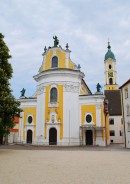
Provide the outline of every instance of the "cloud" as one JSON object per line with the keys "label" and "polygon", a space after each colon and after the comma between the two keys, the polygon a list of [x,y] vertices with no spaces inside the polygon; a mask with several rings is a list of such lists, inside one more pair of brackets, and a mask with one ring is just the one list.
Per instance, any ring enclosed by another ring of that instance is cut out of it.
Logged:
{"label": "cloud", "polygon": [[60,45],[64,48],[67,42],[69,43],[72,59],[76,64],[80,63],[82,71],[86,74],[85,80],[94,93],[96,84],[99,82],[103,85],[105,81],[104,76],[104,56],[107,51],[107,39],[110,37],[111,46],[117,60],[117,83],[120,85],[130,77],[129,70],[130,66],[129,62],[130,56],[129,52],[130,44],[130,19],[129,12],[130,2],[127,0],[124,2],[120,0],[101,0],[97,1],[85,0],[64,0],[66,1],[54,0],[47,1],[39,0],[28,1],[20,0],[12,0],[8,1],[1,1],[0,4],[1,9],[0,14],[0,25],[1,31],[5,36],[5,40],[13,57],[10,61],[14,70],[13,80],[12,78],[11,82],[15,97],[19,97],[20,90],[24,87],[26,88],[26,92],[30,97],[35,91],[36,87],[36,83],[32,77],[37,73],[42,61],[42,54],[45,44],[47,47],[53,45],[53,35],[57,35],[60,41]]}

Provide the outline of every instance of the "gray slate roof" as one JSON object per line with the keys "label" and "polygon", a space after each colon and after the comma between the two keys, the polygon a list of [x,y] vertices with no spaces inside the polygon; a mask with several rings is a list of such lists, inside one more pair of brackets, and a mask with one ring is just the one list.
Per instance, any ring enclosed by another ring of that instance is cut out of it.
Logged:
{"label": "gray slate roof", "polygon": [[104,94],[106,98],[107,99],[108,99],[109,104],[108,105],[109,115],[114,115],[112,116],[116,115],[114,116],[121,115],[122,115],[121,104],[121,99],[120,90],[106,90],[105,89]]}

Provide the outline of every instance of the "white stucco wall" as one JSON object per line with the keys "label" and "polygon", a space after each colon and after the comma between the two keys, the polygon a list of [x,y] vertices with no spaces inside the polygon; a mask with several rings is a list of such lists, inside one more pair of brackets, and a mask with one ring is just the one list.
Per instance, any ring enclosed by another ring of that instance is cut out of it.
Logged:
{"label": "white stucco wall", "polygon": [[[130,88],[130,84],[125,85],[122,89],[121,89],[123,93],[122,97],[123,103],[123,112],[124,126],[125,134],[126,144],[126,148],[130,148],[130,128],[129,130],[130,122],[130,109],[129,107],[129,114],[127,111],[127,106],[129,106],[130,107]],[[125,90],[126,86],[128,90],[128,98],[125,98]]]}
{"label": "white stucco wall", "polygon": [[79,108],[78,104],[79,98],[79,93],[81,81],[84,76],[83,72],[78,71],[68,70],[63,70],[63,68],[60,72],[60,70],[55,70],[47,71],[34,77],[38,81],[37,90],[37,129],[36,134],[37,140],[38,142],[38,138],[43,132],[43,128],[46,122],[45,121],[45,111],[46,111],[44,102],[45,102],[46,85],[47,86],[51,85],[51,86],[55,85],[55,86],[59,85],[63,86],[63,139],[61,140],[59,136],[60,136],[59,131],[60,133],[60,122],[55,122],[53,125],[49,119],[49,121],[46,126],[47,126],[47,133],[46,140],[45,140],[43,135],[43,143],[48,144],[49,142],[49,128],[51,128],[56,125],[57,135],[57,144],[62,145],[78,145],[80,144],[79,133],[80,128],[79,127]]}
{"label": "white stucco wall", "polygon": [[[109,119],[114,119],[114,125],[110,125],[109,123],[109,131],[113,130],[114,132],[115,130],[115,136],[110,136],[110,144],[112,139],[113,141],[113,143],[123,143],[123,126],[121,121],[122,117],[123,116],[109,116]],[[122,136],[120,136],[120,135],[120,130],[122,134]]]}
{"label": "white stucco wall", "polygon": [[37,109],[36,124],[36,139],[35,141],[39,143],[42,143],[44,138],[44,132],[45,116],[45,89],[41,92],[43,93],[38,94],[37,97]]}

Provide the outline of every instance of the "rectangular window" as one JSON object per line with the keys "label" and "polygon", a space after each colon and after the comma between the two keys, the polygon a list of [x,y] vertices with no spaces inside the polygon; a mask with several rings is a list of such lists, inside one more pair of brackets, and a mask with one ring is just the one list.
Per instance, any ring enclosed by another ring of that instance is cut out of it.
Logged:
{"label": "rectangular window", "polygon": [[120,136],[122,136],[122,131],[120,129],[119,133],[120,131]]}
{"label": "rectangular window", "polygon": [[115,131],[114,130],[110,130],[110,136],[115,136]]}
{"label": "rectangular window", "polygon": [[114,125],[114,118],[110,118],[109,120],[109,124],[112,125]]}
{"label": "rectangular window", "polygon": [[129,98],[128,97],[128,88],[125,88],[125,99]]}
{"label": "rectangular window", "polygon": [[128,132],[130,132],[130,122],[128,122]]}
{"label": "rectangular window", "polygon": [[127,116],[129,116],[130,114],[130,106],[127,104],[126,108],[127,112]]}

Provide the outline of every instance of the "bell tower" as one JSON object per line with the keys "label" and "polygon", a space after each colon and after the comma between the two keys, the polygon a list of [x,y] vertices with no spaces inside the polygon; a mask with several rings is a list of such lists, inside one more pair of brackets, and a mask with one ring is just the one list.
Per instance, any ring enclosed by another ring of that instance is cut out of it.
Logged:
{"label": "bell tower", "polygon": [[115,56],[113,52],[112,53],[110,43],[108,40],[108,48],[107,46],[108,50],[107,53],[106,52],[104,60],[105,70],[105,90],[117,90],[118,88],[118,86],[116,82],[116,73],[117,75],[116,68],[116,61]]}

